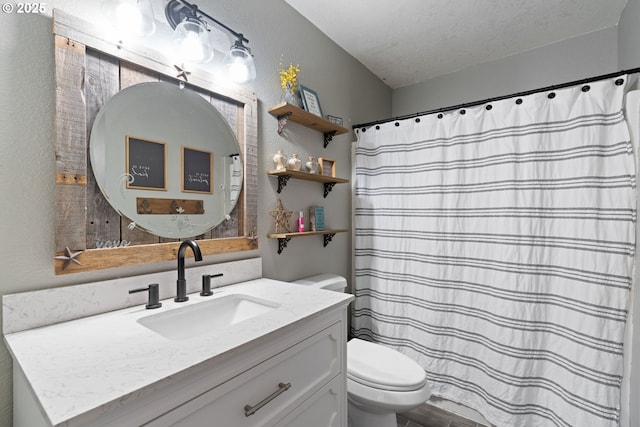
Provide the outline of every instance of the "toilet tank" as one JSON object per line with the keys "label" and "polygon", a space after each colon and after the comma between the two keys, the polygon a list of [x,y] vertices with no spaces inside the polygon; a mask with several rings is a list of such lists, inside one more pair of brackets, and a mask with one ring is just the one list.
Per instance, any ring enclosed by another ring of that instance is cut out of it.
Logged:
{"label": "toilet tank", "polygon": [[347,282],[345,278],[341,276],[334,274],[324,273],[297,280],[291,283],[301,285],[308,286],[312,286],[316,288],[336,291],[341,292],[345,292],[347,286]]}

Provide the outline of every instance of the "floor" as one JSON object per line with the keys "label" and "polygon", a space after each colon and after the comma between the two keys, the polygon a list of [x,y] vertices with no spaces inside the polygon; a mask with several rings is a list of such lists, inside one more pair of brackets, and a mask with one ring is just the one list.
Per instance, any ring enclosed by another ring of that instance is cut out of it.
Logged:
{"label": "floor", "polygon": [[397,415],[398,427],[485,427],[483,425],[443,410],[432,405],[424,404],[417,408],[408,412]]}

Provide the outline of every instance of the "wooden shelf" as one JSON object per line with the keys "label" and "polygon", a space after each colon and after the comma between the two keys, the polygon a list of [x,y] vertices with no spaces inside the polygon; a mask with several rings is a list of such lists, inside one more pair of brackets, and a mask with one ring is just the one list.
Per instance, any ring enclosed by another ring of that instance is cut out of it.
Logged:
{"label": "wooden shelf", "polygon": [[328,230],[314,231],[297,232],[287,233],[272,233],[267,235],[268,238],[286,238],[301,237],[313,235],[333,234],[350,231],[346,229],[326,229]]}
{"label": "wooden shelf", "polygon": [[325,183],[348,183],[350,180],[335,177],[325,176],[317,174],[313,174],[305,172],[286,169],[284,170],[270,170],[266,173],[273,176],[280,176],[287,175],[296,179],[306,180],[311,181]]}
{"label": "wooden shelf", "polygon": [[277,192],[280,193],[287,183],[290,178],[310,181],[315,182],[319,182],[324,184],[324,197],[326,198],[328,194],[336,183],[347,183],[350,181],[345,179],[334,177],[325,176],[317,174],[312,174],[305,172],[289,170],[271,170],[266,173],[269,175],[278,177],[278,187]]}
{"label": "wooden shelf", "polygon": [[290,104],[283,102],[268,109],[268,112],[278,119],[278,134],[281,134],[289,119],[290,120],[307,127],[323,133],[324,137],[324,146],[325,148],[335,135],[339,135],[349,132],[349,130],[328,120]]}
{"label": "wooden shelf", "polygon": [[287,245],[291,238],[297,237],[301,237],[315,235],[324,235],[324,242],[323,246],[326,247],[328,244],[337,233],[347,232],[350,230],[344,229],[326,229],[328,230],[316,231],[301,232],[287,233],[272,233],[267,235],[268,238],[274,238],[278,239],[279,246],[278,249],[278,254],[281,254],[284,249]]}

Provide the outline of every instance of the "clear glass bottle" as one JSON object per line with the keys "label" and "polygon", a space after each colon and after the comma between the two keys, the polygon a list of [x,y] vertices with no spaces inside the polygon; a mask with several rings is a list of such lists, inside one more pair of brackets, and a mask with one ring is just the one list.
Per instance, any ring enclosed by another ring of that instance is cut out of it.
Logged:
{"label": "clear glass bottle", "polygon": [[306,172],[312,174],[317,174],[318,172],[318,164],[314,157],[313,156],[309,156],[307,161],[305,165],[306,169]]}

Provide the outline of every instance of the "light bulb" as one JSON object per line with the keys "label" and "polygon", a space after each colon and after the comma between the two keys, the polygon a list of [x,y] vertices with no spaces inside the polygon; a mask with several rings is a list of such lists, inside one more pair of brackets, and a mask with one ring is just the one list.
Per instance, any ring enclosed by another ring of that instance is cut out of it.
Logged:
{"label": "light bulb", "polygon": [[250,73],[244,61],[235,57],[234,60],[230,63],[228,72],[232,79],[237,82],[245,82],[249,80]]}
{"label": "light bulb", "polygon": [[184,59],[191,62],[203,63],[209,61],[213,56],[213,50],[209,38],[208,32],[204,24],[200,21],[194,18],[185,18],[175,29],[175,40],[177,44],[178,54]]}
{"label": "light bulb", "polygon": [[231,80],[237,83],[246,83],[255,79],[256,73],[255,65],[251,54],[248,48],[243,45],[240,41],[237,41],[229,51],[227,64],[228,68],[228,75]]}
{"label": "light bulb", "polygon": [[110,18],[113,24],[119,32],[121,34],[132,36],[150,36],[155,30],[156,26],[151,5],[149,0],[120,0],[114,3],[106,2],[105,6],[109,8],[108,10]]}

